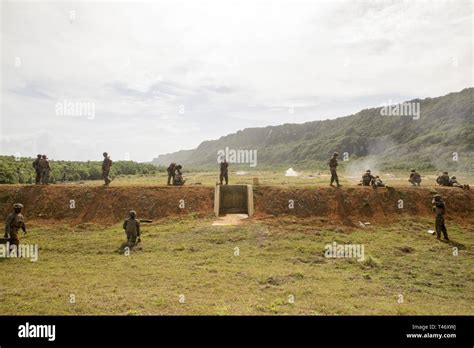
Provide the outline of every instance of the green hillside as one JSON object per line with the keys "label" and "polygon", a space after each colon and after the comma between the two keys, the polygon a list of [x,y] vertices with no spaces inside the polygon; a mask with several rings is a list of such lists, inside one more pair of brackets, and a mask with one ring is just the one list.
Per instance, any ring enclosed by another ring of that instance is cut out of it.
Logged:
{"label": "green hillside", "polygon": [[[331,120],[316,121],[299,124],[288,124],[258,128],[248,128],[222,137],[217,140],[202,142],[195,150],[186,150],[160,156],[152,161],[156,164],[165,165],[173,161],[192,168],[215,168],[218,150],[231,149],[246,149],[257,150],[258,158],[258,168],[279,167],[323,167],[332,153],[337,150],[340,154],[347,152],[352,160],[370,159],[377,162],[380,169],[406,169],[413,166],[428,170],[455,170],[470,171],[474,170],[474,139],[473,88],[467,88],[462,91],[435,98],[408,101],[412,103],[419,103],[420,115],[419,120],[409,116],[381,116],[381,107],[365,109],[355,114]],[[457,153],[458,160],[453,160],[453,152]]]}

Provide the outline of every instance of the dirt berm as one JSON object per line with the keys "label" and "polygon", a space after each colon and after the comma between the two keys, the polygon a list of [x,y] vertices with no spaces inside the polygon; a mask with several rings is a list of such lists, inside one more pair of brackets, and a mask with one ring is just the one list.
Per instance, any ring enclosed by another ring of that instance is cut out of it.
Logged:
{"label": "dirt berm", "polygon": [[[0,190],[0,209],[4,217],[12,209],[12,203],[21,202],[25,207],[24,212],[28,220],[53,220],[76,224],[88,222],[111,224],[121,221],[131,209],[136,210],[141,218],[158,219],[169,216],[184,215],[194,213],[200,216],[212,216],[213,210],[214,188],[202,186],[167,187],[159,186],[99,187],[72,185],[51,185],[46,187],[30,185],[1,185]],[[347,187],[340,189],[328,188],[300,189],[259,186],[254,189],[255,217],[286,215],[295,215],[301,217],[324,217],[331,220],[349,224],[355,221],[388,222],[402,215],[427,216],[433,214],[431,210],[431,199],[435,190],[428,188],[396,188],[390,189],[382,188],[376,189],[361,187]],[[474,220],[474,192],[455,188],[436,188],[436,192],[441,193],[447,205],[449,218]],[[294,206],[290,209],[292,201]]]}

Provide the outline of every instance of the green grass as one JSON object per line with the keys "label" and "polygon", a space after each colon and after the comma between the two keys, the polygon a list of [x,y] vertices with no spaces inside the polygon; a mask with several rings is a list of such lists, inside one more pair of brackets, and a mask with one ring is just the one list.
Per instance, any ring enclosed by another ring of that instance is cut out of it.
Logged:
{"label": "green grass", "polygon": [[[264,185],[283,187],[308,187],[321,186],[325,187],[329,185],[330,178],[330,174],[328,170],[322,171],[298,171],[299,176],[295,177],[285,177],[285,170],[277,171],[264,171],[248,170],[246,171],[241,171],[241,175],[237,175],[235,171],[230,171],[229,176],[230,184],[253,184],[253,178],[258,178],[259,184]],[[135,186],[166,185],[167,179],[167,174],[163,173],[158,173],[154,175],[140,175],[120,176],[114,179],[111,186]],[[214,186],[219,179],[219,171],[213,172],[185,172],[186,181],[185,186],[194,185]],[[408,183],[409,172],[391,171],[393,172],[375,173],[373,175],[379,175],[386,184],[392,186],[408,187],[412,186]],[[359,182],[363,173],[349,176],[343,169],[338,172],[340,183],[345,186],[356,186]],[[428,173],[423,173],[422,187],[438,187],[436,181],[437,174],[433,172]],[[469,173],[456,173],[458,181],[464,184],[474,184],[474,176]],[[102,180],[95,181],[85,181],[85,185],[99,186],[104,184]]]}
{"label": "green grass", "polygon": [[[14,315],[49,314],[82,315],[90,314],[133,315],[165,314],[270,315],[276,314],[317,315],[364,314],[470,314],[474,314],[473,260],[474,230],[473,226],[447,225],[454,244],[437,241],[425,231],[432,226],[432,220],[400,220],[384,227],[373,225],[364,229],[322,225],[318,222],[290,217],[275,219],[251,220],[239,226],[211,226],[213,219],[199,219],[189,216],[183,219],[172,219],[143,226],[142,247],[127,257],[116,252],[125,237],[119,225],[108,228],[87,224],[76,226],[30,224],[29,234],[22,238],[22,243],[37,243],[40,249],[38,262],[21,259],[0,259],[0,271],[2,278],[0,285],[0,314]],[[365,259],[362,263],[354,259],[329,259],[324,257],[324,246],[333,242],[365,245]],[[453,247],[459,247],[459,256],[453,256]],[[70,303],[70,294],[75,295],[75,303]],[[184,303],[180,303],[180,295],[184,295]],[[234,255],[237,246],[241,255]],[[401,295],[404,303],[398,303]]]}

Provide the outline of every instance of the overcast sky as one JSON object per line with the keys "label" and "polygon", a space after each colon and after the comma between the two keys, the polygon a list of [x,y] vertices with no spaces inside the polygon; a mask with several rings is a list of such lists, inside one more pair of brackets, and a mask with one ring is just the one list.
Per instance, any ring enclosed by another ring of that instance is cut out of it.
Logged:
{"label": "overcast sky", "polygon": [[[101,160],[103,151],[108,151],[114,160],[127,159],[149,161],[159,154],[197,147],[202,140],[215,139],[243,128],[302,122],[346,116],[365,108],[414,98],[435,97],[473,86],[473,1],[273,1],[244,0],[125,2],[6,2],[2,0],[1,33],[1,95],[0,154],[28,156],[45,153],[52,159]],[[82,116],[77,108],[72,114],[60,109],[66,104],[92,108]]]}

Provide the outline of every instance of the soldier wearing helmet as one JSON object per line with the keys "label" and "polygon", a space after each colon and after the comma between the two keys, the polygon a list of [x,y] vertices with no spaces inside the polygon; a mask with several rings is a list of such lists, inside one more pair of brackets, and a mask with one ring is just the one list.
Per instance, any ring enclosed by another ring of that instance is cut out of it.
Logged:
{"label": "soldier wearing helmet", "polygon": [[104,180],[105,184],[103,185],[108,186],[112,180],[109,175],[112,164],[112,159],[111,161],[110,157],[107,152],[104,152],[103,155],[104,159],[102,165],[102,176]]}
{"label": "soldier wearing helmet", "polygon": [[175,174],[173,180],[173,185],[179,186],[184,185],[185,181],[186,181],[183,176],[181,171],[182,167],[181,165],[177,165],[175,168]]}
{"label": "soldier wearing helmet", "polygon": [[49,183],[49,174],[51,169],[50,166],[49,161],[46,155],[42,155],[40,159],[39,160],[39,165],[41,176],[41,184],[48,185]]}
{"label": "soldier wearing helmet", "polygon": [[449,186],[457,187],[460,188],[468,190],[470,189],[469,185],[465,184],[462,184],[458,182],[456,176],[451,176],[451,177],[449,181]]}
{"label": "soldier wearing helmet", "polygon": [[438,176],[438,178],[436,180],[437,183],[442,186],[450,186],[450,178],[447,171],[446,171],[440,176]]}
{"label": "soldier wearing helmet", "polygon": [[371,175],[371,171],[370,170],[366,170],[366,172],[362,177],[361,183],[359,183],[363,186],[372,186],[374,182],[375,179],[373,175]]}
{"label": "soldier wearing helmet", "polygon": [[339,183],[337,172],[337,168],[338,164],[337,159],[339,155],[337,152],[334,152],[333,156],[332,157],[329,161],[328,163],[330,170],[331,175],[330,186],[334,186],[333,183],[336,182],[337,187],[340,187],[341,185]]}
{"label": "soldier wearing helmet", "polygon": [[40,184],[41,180],[41,171],[40,164],[39,164],[42,157],[42,155],[40,154],[38,154],[36,159],[33,161],[32,165],[35,171],[36,175],[35,180],[35,184]]}
{"label": "soldier wearing helmet", "polygon": [[130,212],[130,217],[124,220],[123,228],[125,231],[127,239],[127,242],[122,245],[122,247],[127,247],[131,250],[139,241],[140,243],[140,222],[137,218],[137,214],[136,211],[132,210]]}
{"label": "soldier wearing helmet", "polygon": [[437,239],[440,239],[442,233],[445,240],[449,240],[447,230],[445,225],[445,221],[444,217],[446,208],[446,206],[440,194],[435,194],[433,197],[432,201],[433,207],[433,213],[434,211],[436,215],[435,222],[435,227]]}
{"label": "soldier wearing helmet", "polygon": [[223,160],[220,164],[220,173],[219,175],[220,185],[222,185],[225,179],[225,183],[227,186],[228,182],[228,171],[229,163],[225,160],[227,159],[223,159]]}
{"label": "soldier wearing helmet", "polygon": [[4,237],[9,239],[11,244],[15,244],[18,248],[19,243],[19,239],[18,232],[20,228],[26,235],[26,228],[25,219],[22,213],[23,204],[19,203],[16,203],[13,205],[14,211],[7,216],[5,226],[5,232]]}
{"label": "soldier wearing helmet", "polygon": [[175,172],[176,168],[176,163],[172,162],[167,169],[168,176],[167,185],[171,185],[172,184],[174,185]]}
{"label": "soldier wearing helmet", "polygon": [[421,177],[419,173],[417,173],[415,169],[411,169],[410,177],[409,177],[408,181],[414,186],[420,186],[422,179],[421,181]]}
{"label": "soldier wearing helmet", "polygon": [[373,187],[375,188],[378,187],[386,187],[386,184],[383,182],[379,176],[375,176],[373,183]]}

